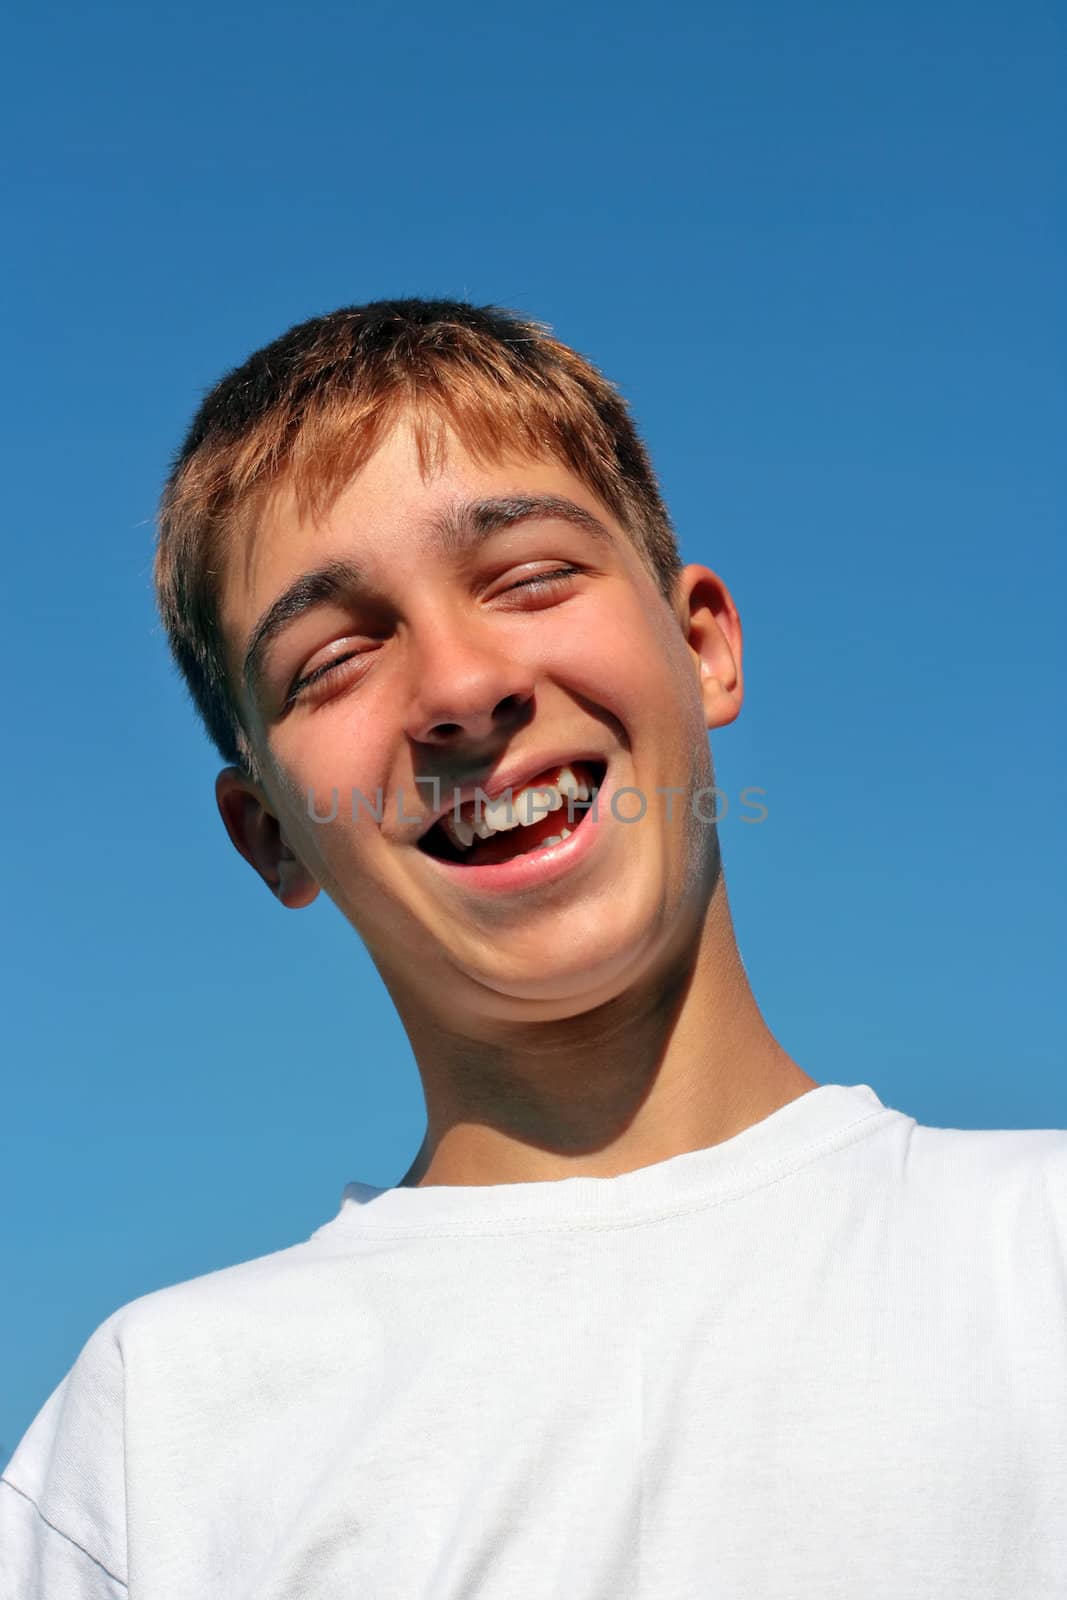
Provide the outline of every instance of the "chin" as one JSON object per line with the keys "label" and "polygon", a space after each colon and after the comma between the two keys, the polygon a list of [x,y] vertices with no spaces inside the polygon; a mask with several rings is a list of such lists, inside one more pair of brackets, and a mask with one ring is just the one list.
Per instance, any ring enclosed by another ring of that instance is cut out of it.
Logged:
{"label": "chin", "polygon": [[578,1015],[614,1000],[648,976],[667,942],[666,929],[676,920],[664,914],[624,917],[616,907],[613,915],[578,925],[570,938],[525,940],[521,949],[512,951],[508,963],[490,963],[468,972],[481,989],[492,997],[491,1008],[494,1015],[550,1020]]}

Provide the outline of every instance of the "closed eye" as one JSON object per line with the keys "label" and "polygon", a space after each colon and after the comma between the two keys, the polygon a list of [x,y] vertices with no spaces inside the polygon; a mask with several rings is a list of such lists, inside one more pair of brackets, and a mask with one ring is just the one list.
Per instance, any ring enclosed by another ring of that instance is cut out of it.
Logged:
{"label": "closed eye", "polygon": [[360,650],[354,649],[338,655],[323,663],[311,672],[294,680],[289,689],[284,704],[284,709],[288,710],[301,699],[305,697],[309,689],[326,679],[350,663],[359,661],[371,652],[365,649]]}
{"label": "closed eye", "polygon": [[548,590],[558,584],[564,584],[579,574],[580,569],[573,566],[565,566],[530,576],[507,586],[505,593],[517,590]]}

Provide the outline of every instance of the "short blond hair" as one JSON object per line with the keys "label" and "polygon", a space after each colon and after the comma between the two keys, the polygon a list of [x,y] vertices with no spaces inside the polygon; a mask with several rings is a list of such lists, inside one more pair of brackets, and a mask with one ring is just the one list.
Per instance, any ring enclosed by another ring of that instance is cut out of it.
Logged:
{"label": "short blond hair", "polygon": [[328,507],[402,415],[410,415],[423,471],[440,459],[447,424],[476,459],[489,462],[506,453],[555,458],[574,472],[626,528],[668,600],[681,565],[673,530],[650,461],[622,396],[590,362],[553,337],[547,326],[494,306],[404,299],[341,309],[293,328],[220,380],[204,399],[173,464],[161,498],[154,574],[158,605],[172,654],[205,727],[223,759],[254,775],[255,761],[229,677],[220,620],[220,586],[231,552],[251,531],[269,496],[285,482],[303,509],[320,513]]}

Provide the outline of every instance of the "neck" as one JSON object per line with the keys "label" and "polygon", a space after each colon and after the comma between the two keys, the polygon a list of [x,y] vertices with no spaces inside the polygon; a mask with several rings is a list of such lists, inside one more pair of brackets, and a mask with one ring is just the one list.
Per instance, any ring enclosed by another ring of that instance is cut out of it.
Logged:
{"label": "neck", "polygon": [[413,1164],[397,1186],[487,1185],[588,1176],[614,1176],[728,1139],[817,1085],[776,1042],[758,1008],[738,952],[723,879],[720,874],[697,940],[671,955],[645,982],[595,1009],[558,1022],[491,1029],[477,1037],[435,1019],[404,1017],[423,1083],[428,1115],[427,1134]]}

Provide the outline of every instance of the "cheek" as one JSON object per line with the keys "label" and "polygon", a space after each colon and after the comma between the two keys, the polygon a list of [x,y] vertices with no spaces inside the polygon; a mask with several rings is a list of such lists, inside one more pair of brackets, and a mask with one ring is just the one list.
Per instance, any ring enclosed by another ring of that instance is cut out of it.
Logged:
{"label": "cheek", "polygon": [[700,699],[689,652],[673,618],[668,614],[662,619],[636,606],[625,609],[614,607],[608,615],[584,624],[570,644],[569,656],[576,688],[580,687],[632,728],[651,722],[662,727],[665,711],[688,724],[690,710],[688,702]]}
{"label": "cheek", "polygon": [[390,742],[387,735],[389,710],[355,695],[326,704],[290,728],[279,728],[274,753],[279,766],[304,795],[310,786],[326,795],[334,787],[349,790],[354,786],[369,791],[388,781]]}
{"label": "cheek", "polygon": [[390,787],[384,739],[370,737],[339,705],[317,719],[311,718],[275,749],[276,770],[286,791],[294,848],[331,896],[335,870],[358,857],[370,831],[378,827],[374,816],[380,789],[383,807],[389,804]]}
{"label": "cheek", "polygon": [[598,684],[608,691],[616,685],[630,696],[642,683],[665,682],[670,673],[672,639],[659,618],[634,599],[620,605],[616,591],[601,604],[559,609],[558,622],[544,632],[543,666],[559,673],[568,671],[590,685]]}

